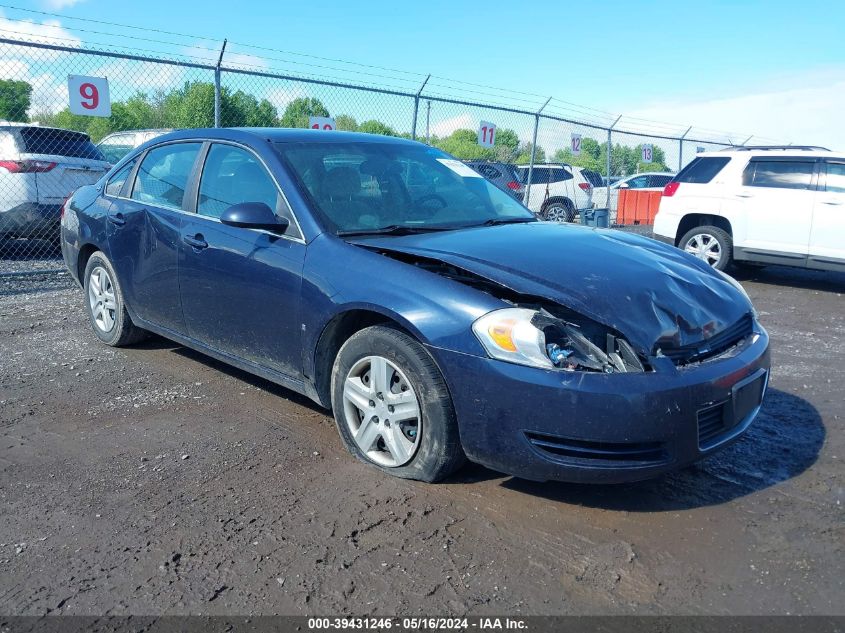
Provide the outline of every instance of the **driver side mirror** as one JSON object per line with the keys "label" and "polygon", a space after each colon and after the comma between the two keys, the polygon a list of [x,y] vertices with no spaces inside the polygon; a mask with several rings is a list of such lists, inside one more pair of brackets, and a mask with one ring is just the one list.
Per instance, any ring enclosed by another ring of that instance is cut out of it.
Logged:
{"label": "driver side mirror", "polygon": [[624,182],[617,185],[617,188],[622,189],[626,189],[630,188],[630,185],[628,183]]}
{"label": "driver side mirror", "polygon": [[223,224],[243,228],[261,229],[281,234],[289,227],[289,220],[278,217],[268,205],[262,202],[245,202],[228,207],[219,218]]}

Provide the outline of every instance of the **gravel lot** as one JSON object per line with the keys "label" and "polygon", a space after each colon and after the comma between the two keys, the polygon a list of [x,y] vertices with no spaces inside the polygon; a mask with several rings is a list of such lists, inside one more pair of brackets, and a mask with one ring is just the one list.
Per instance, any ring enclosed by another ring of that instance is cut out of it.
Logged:
{"label": "gravel lot", "polygon": [[774,369],[764,411],[743,441],[683,472],[641,484],[602,487],[528,483],[470,465],[445,484],[431,485],[391,479],[353,460],[342,447],[329,415],[302,397],[158,338],[132,349],[112,349],[97,343],[83,315],[82,296],[65,275],[0,276],[0,611],[6,614],[398,614],[582,613],[845,614],[843,492],[845,394],[845,276],[771,267],[740,277],[772,335]]}

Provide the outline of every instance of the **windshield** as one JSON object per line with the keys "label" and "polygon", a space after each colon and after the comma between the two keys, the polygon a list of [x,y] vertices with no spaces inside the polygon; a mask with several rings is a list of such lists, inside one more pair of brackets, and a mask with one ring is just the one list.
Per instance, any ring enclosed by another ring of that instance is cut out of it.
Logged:
{"label": "windshield", "polygon": [[393,232],[449,229],[514,221],[534,221],[534,215],[514,199],[461,162],[436,149],[421,145],[360,142],[311,142],[307,143],[277,143],[276,148],[320,215],[334,232],[342,234],[389,230]]}

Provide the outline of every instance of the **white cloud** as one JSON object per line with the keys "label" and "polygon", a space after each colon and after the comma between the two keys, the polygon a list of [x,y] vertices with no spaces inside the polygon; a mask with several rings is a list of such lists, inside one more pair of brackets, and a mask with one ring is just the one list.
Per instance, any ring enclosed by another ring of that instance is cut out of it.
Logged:
{"label": "white cloud", "polygon": [[735,143],[743,142],[749,134],[755,134],[750,143],[771,139],[798,144],[816,144],[836,149],[845,149],[845,128],[841,125],[842,108],[845,103],[845,70],[833,71],[828,70],[781,78],[764,88],[750,89],[748,94],[686,101],[666,101],[645,106],[629,113],[632,116],[658,121],[689,121],[699,128],[746,131],[744,136],[739,132],[729,140]]}
{"label": "white cloud", "polygon": [[115,60],[87,74],[108,78],[110,86],[110,95],[113,101],[130,97],[139,91],[144,92],[151,92],[159,90],[168,91],[179,86],[183,83],[186,73],[184,67],[165,64],[140,65],[135,63],[121,60]]}
{"label": "white cloud", "polygon": [[[435,136],[442,137],[448,136],[458,129],[465,129],[476,130],[478,126],[478,119],[468,114],[462,114],[452,117],[433,122],[430,124],[430,133]],[[425,121],[424,116],[417,123],[419,135],[425,136]]]}
{"label": "white cloud", "polygon": [[303,87],[299,85],[272,89],[266,92],[264,96],[270,103],[276,107],[280,115],[284,112],[285,108],[294,100],[298,98],[304,98],[309,96]]}
{"label": "white cloud", "polygon": [[[0,34],[3,38],[18,41],[26,41],[70,47],[79,47],[82,43],[80,39],[64,28],[58,20],[46,20],[42,22],[38,22],[31,20],[8,20],[0,11]],[[0,48],[0,59],[17,58],[24,58],[42,61],[47,61],[55,59],[64,53],[41,48],[3,44]]]}
{"label": "white cloud", "polygon": [[52,11],[57,11],[73,7],[85,0],[41,0],[40,3],[44,9]]}

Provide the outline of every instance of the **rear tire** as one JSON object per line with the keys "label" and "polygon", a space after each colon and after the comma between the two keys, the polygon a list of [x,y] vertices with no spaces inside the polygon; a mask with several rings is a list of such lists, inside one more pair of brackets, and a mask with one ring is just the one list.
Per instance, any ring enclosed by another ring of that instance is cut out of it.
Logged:
{"label": "rear tire", "polygon": [[688,253],[706,262],[712,267],[721,271],[727,270],[732,263],[733,247],[732,236],[719,227],[705,225],[693,228],[684,235],[679,242],[678,247]]}
{"label": "rear tire", "polygon": [[550,203],[542,210],[542,218],[548,221],[567,222],[573,222],[576,215],[576,210],[573,203],[567,199],[560,201],[554,201]]}
{"label": "rear tire", "polygon": [[134,344],[146,338],[148,333],[135,325],[127,311],[120,284],[111,264],[102,252],[98,251],[91,255],[87,263],[84,275],[84,283],[86,311],[95,334],[100,340],[108,345],[116,347]]}
{"label": "rear tire", "polygon": [[465,460],[460,441],[455,413],[443,376],[425,348],[407,334],[391,326],[378,325],[363,329],[352,336],[340,348],[333,367],[331,397],[334,415],[340,436],[349,451],[359,459],[389,474],[403,478],[432,482],[442,479],[461,467]]}

